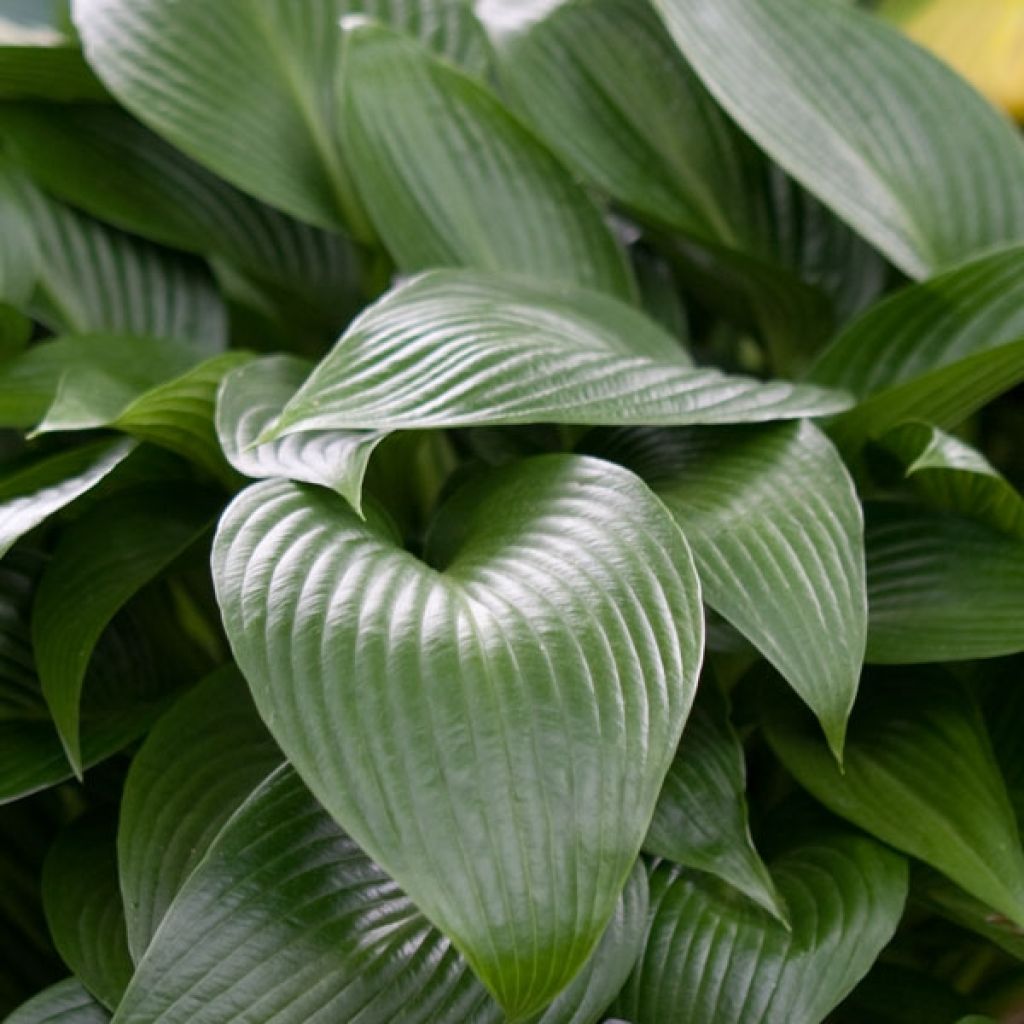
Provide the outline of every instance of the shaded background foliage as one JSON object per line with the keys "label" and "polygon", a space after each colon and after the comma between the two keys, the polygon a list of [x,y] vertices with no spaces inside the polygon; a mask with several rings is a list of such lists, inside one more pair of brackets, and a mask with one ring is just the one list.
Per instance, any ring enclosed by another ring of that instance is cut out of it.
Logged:
{"label": "shaded background foliage", "polygon": [[[0,5],[0,1008],[8,1024],[402,1022],[749,1024],[1013,1022],[1024,1014],[1024,498],[1024,143],[1011,115],[1024,110],[1019,4],[952,0],[289,0],[8,0]],[[981,87],[984,97],[897,30],[933,48]]]}

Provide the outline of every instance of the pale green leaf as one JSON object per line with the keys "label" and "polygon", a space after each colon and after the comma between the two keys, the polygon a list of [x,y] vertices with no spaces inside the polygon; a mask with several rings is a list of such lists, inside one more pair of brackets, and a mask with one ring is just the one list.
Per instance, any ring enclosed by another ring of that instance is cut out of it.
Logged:
{"label": "pale green leaf", "polygon": [[900,425],[880,438],[879,445],[906,465],[906,476],[930,504],[984,523],[1024,542],[1024,496],[999,473],[978,450],[955,437],[924,423],[913,422]]}
{"label": "pale green leaf", "polygon": [[869,608],[868,660],[879,663],[915,663],[995,657],[1024,651],[1024,542],[961,516],[895,503],[867,505],[866,547]]}
{"label": "pale green leaf", "polygon": [[121,890],[124,894],[128,944],[136,963],[141,959],[175,896],[226,822],[262,780],[282,762],[282,756],[258,717],[244,682],[232,665],[211,676],[184,697],[157,723],[134,759],[126,781],[121,804],[118,849]]}
{"label": "pale green leaf", "polygon": [[[173,903],[114,1019],[120,1024],[220,1024],[235,1014],[240,1003],[274,1024],[306,1024],[311,1020],[356,1021],[365,1024],[432,1024],[446,1020],[463,1024],[501,1024],[507,1019],[455,950],[393,882],[336,825],[287,766],[274,773],[235,813]],[[556,1003],[537,1024],[594,1024],[623,981],[637,953],[647,914],[646,879],[639,869],[633,873],[594,959],[570,990],[575,1003]]]}
{"label": "pale green leaf", "polygon": [[620,432],[592,442],[594,449],[636,471],[669,507],[693,549],[706,602],[740,631],[774,665],[815,712],[838,758],[841,754],[846,721],[856,695],[866,642],[867,612],[862,511],[854,486],[836,451],[820,431],[808,422],[753,429]]}
{"label": "pale green leaf", "polygon": [[88,376],[95,387],[71,386],[68,393],[78,396],[78,410],[73,414],[83,416],[87,424],[102,423],[115,416],[132,400],[160,383],[185,373],[203,359],[202,352],[181,343],[142,337],[95,335],[84,335],[61,338],[36,344],[13,360],[0,365],[0,425],[25,428],[37,425],[52,408],[66,379],[73,385]]}
{"label": "pale green leaf", "polygon": [[714,679],[704,674],[675,759],[664,783],[644,845],[645,850],[679,864],[716,875],[743,893],[784,922],[787,914],[750,835],[745,794],[746,772],[742,745],[729,720],[729,705]]}
{"label": "pale green leaf", "polygon": [[842,771],[832,760],[826,746],[817,739],[811,721],[798,704],[774,690],[765,702],[765,726],[770,744],[798,781],[826,806],[893,846],[929,864],[1017,923],[1024,923],[1024,856],[1013,811],[978,706],[960,683],[935,670],[917,669],[914,673],[886,674],[866,684],[851,719]]}
{"label": "pale green leaf", "polygon": [[289,0],[216,0],[179,0],[170,8],[164,0],[74,0],[73,10],[89,62],[119,101],[157,132],[228,182],[301,219],[330,228],[346,228],[365,234],[364,219],[339,142],[335,88],[344,51],[340,22],[345,14],[365,11],[419,36],[441,52],[480,70],[486,61],[484,36],[463,0]]}
{"label": "pale green leaf", "polygon": [[16,541],[94,487],[120,465],[137,447],[135,442],[125,439],[118,441],[103,440],[43,458],[0,478],[0,558],[4,555]]}
{"label": "pale green leaf", "polygon": [[230,464],[243,475],[256,479],[283,478],[324,486],[338,492],[358,511],[361,507],[363,481],[370,458],[385,435],[377,432],[339,431],[313,431],[289,435],[276,441],[257,445],[257,439],[271,427],[286,405],[309,375],[312,364],[292,356],[271,356],[236,369],[225,378],[219,390],[216,415],[216,427],[221,447]]}
{"label": "pale green leaf", "polygon": [[1024,240],[1024,144],[1011,124],[948,67],[875,18],[852,5],[823,0],[653,0],[674,39],[716,99],[742,128],[774,159],[911,277],[920,278],[1000,244]]}
{"label": "pale green leaf", "polygon": [[573,979],[598,943],[640,848],[692,700],[702,653],[703,627],[697,579],[685,541],[662,504],[630,472],[579,456],[548,456],[492,471],[467,484],[440,510],[427,540],[425,564],[326,491],[278,481],[255,485],[237,497],[221,521],[214,547],[214,578],[229,640],[265,722],[321,803],[453,941],[514,1020],[539,1011]]}
{"label": "pale green leaf", "polygon": [[94,1000],[76,979],[68,979],[45,990],[21,1006],[5,1019],[4,1024],[109,1024],[110,1016],[102,1006]]}
{"label": "pale green leaf", "polygon": [[893,935],[902,913],[908,886],[905,860],[865,836],[827,832],[786,852],[772,863],[773,878],[790,911],[792,931],[718,881],[700,873],[681,871],[664,864],[655,870],[650,884],[653,913],[645,950],[613,1011],[633,1024],[816,1024],[824,1019],[866,973]]}
{"label": "pale green leaf", "polygon": [[596,206],[559,161],[482,83],[435,57],[416,42],[378,26],[360,26],[348,32],[341,101],[345,137],[356,182],[371,219],[399,267],[410,272],[448,265],[532,275],[543,280],[588,286],[627,299],[635,295],[635,285],[624,254]]}
{"label": "pale green leaf", "polygon": [[115,836],[117,822],[109,816],[99,813],[79,820],[64,830],[49,851],[43,868],[42,883],[43,904],[54,943],[63,960],[95,998],[109,1009],[115,1008],[134,972],[126,941],[124,910],[118,882]]}
{"label": "pale green leaf", "polygon": [[669,334],[636,310],[599,293],[465,271],[437,271],[424,274],[396,289],[361,315],[308,379],[263,440],[316,429],[405,429],[556,422],[595,425],[718,423],[771,420],[827,414],[847,405],[845,394],[776,381],[767,383],[695,367]]}
{"label": "pale green leaf", "polygon": [[32,612],[32,641],[42,688],[73,769],[80,773],[82,766],[80,734],[80,703],[83,681],[96,643],[117,611],[140,589],[156,577],[210,528],[215,509],[209,494],[183,490],[180,486],[137,488],[100,502],[65,530],[40,581]]}

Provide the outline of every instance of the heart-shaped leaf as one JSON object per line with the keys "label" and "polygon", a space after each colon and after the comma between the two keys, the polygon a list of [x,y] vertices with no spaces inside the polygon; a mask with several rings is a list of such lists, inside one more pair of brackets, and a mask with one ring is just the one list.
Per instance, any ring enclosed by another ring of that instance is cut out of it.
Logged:
{"label": "heart-shaped leaf", "polygon": [[852,718],[842,770],[832,761],[825,746],[817,740],[801,707],[775,691],[765,703],[767,737],[780,758],[801,784],[829,808],[892,845],[928,863],[977,897],[1018,923],[1024,923],[1024,857],[1017,825],[980,711],[961,684],[939,672],[918,669],[914,677],[887,675],[864,687]]}
{"label": "heart-shaped leaf", "polygon": [[485,62],[485,39],[468,6],[460,0],[296,0],[284,4],[253,0],[219,0],[214,8],[205,0],[178,0],[171,9],[163,0],[73,0],[74,15],[89,62],[119,101],[173,144],[243,190],[312,224],[364,232],[365,223],[337,137],[339,123],[334,93],[343,53],[340,19],[348,13],[367,11],[421,37],[446,55],[480,69]]}
{"label": "heart-shaped leaf", "polygon": [[867,615],[862,511],[854,486],[837,452],[819,430],[807,422],[759,429],[649,431],[621,431],[593,439],[590,448],[628,466],[642,476],[669,508],[692,545],[706,602],[745,635],[771,662],[816,713],[838,758],[841,754],[846,721],[856,695],[866,643]]}
{"label": "heart-shaped leaf", "polygon": [[1014,128],[949,68],[855,5],[819,0],[653,0],[679,47],[720,104],[767,153],[912,277],[924,277],[1002,243],[1024,242],[1024,146]]}
{"label": "heart-shaped leaf", "polygon": [[[507,1019],[450,944],[399,889],[336,825],[288,766],[283,767],[259,787],[225,826],[170,908],[114,1020],[121,1024],[221,1024],[244,1004],[254,1024],[306,1024],[310,1020],[357,1021],[363,1024],[424,1024],[447,1021],[463,1024],[500,1024]],[[646,877],[635,869],[596,954],[581,976],[535,1024],[594,1024],[622,984],[639,951],[647,910]]]}
{"label": "heart-shaped leaf", "polygon": [[826,833],[787,852],[771,865],[775,882],[790,911],[792,931],[709,876],[661,865],[651,877],[652,918],[644,952],[614,1010],[633,1024],[815,1024],[823,1020],[865,974],[894,933],[902,913],[907,891],[906,861],[863,835]]}
{"label": "heart-shaped leaf", "polygon": [[549,456],[499,469],[464,487],[437,516],[424,565],[326,491],[278,481],[255,485],[234,500],[221,522],[214,548],[214,577],[229,639],[265,722],[322,804],[454,942],[514,1020],[539,1011],[570,982],[595,948],[640,848],[692,700],[701,659],[703,632],[698,582],[685,541],[662,504],[631,473],[607,463],[575,456]]}
{"label": "heart-shaped leaf", "polygon": [[[540,279],[590,287],[629,299],[636,289],[625,256],[595,205],[560,162],[483,84],[437,58],[413,40],[378,26],[360,26],[348,32],[341,98],[345,139],[357,184],[372,220],[397,264],[408,272],[439,266],[460,266],[534,276]],[[443,119],[434,114],[440,108],[449,112]]]}
{"label": "heart-shaped leaf", "polygon": [[984,523],[1008,535],[1024,541],[1024,497],[978,451],[959,439],[924,423],[906,423],[885,434],[878,444],[906,465],[906,475],[930,504]]}
{"label": "heart-shaped leaf", "polygon": [[124,894],[128,944],[135,962],[140,960],[176,894],[232,814],[283,759],[257,714],[243,679],[232,665],[209,677],[184,697],[156,724],[132,762],[122,797],[118,847],[121,890]]}
{"label": "heart-shaped leaf", "polygon": [[632,308],[595,292],[542,285],[468,271],[439,271],[425,274],[395,290],[360,316],[301,388],[263,440],[318,429],[405,429],[554,422],[618,425],[744,422],[821,415],[844,408],[844,394],[775,381],[771,384],[694,367],[670,335]]}
{"label": "heart-shaped leaf", "polygon": [[22,211],[37,253],[37,286],[26,311],[55,331],[71,333],[106,332],[178,339],[212,352],[224,349],[227,338],[227,312],[207,267],[199,260],[164,249],[107,226],[49,197],[18,171],[0,163],[0,174]]}
{"label": "heart-shaped leaf", "polygon": [[[32,641],[43,691],[73,768],[81,774],[80,705],[83,682],[96,643],[115,614],[136,592],[155,578],[209,529],[215,511],[214,495],[184,490],[179,486],[136,488],[98,503],[65,531],[40,581],[32,611]],[[112,534],[118,538],[115,546],[108,542]]]}
{"label": "heart-shaped leaf", "polygon": [[1024,649],[1024,620],[1020,613],[1024,597],[1024,542],[970,519],[912,505],[869,503],[867,507],[866,548],[869,608],[868,661],[892,664],[968,660],[1013,654]]}
{"label": "heart-shaped leaf", "polygon": [[48,853],[42,875],[42,893],[47,919],[56,948],[65,962],[94,997],[112,1010],[120,1000],[134,971],[126,940],[124,908],[118,882],[116,851],[116,821],[102,813],[78,820],[62,832]]}
{"label": "heart-shaped leaf", "polygon": [[4,555],[16,541],[54,514],[90,490],[120,465],[136,448],[136,442],[127,439],[119,441],[104,440],[43,458],[0,479],[0,558]]}
{"label": "heart-shaped leaf", "polygon": [[46,989],[21,1006],[5,1019],[4,1024],[110,1024],[110,1015],[85,989],[77,979],[69,979]]}
{"label": "heart-shaped leaf", "polygon": [[772,881],[755,848],[750,833],[745,795],[746,774],[743,748],[730,722],[728,702],[713,678],[704,675],[681,741],[679,751],[665,780],[643,849],[679,864],[717,875],[784,922],[787,916]]}
{"label": "heart-shaped leaf", "polygon": [[218,395],[216,422],[220,444],[227,459],[238,472],[256,479],[283,478],[320,485],[336,491],[358,510],[361,506],[363,482],[370,457],[385,435],[378,432],[344,431],[314,431],[289,435],[277,441],[257,445],[257,439],[271,427],[289,401],[308,377],[313,364],[290,356],[271,356],[236,369],[225,378]]}

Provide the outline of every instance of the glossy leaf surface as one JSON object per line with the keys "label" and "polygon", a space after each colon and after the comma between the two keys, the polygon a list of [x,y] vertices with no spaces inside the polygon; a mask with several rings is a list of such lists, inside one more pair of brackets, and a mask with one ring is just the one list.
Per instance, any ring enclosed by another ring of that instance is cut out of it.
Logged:
{"label": "glossy leaf surface", "polygon": [[596,460],[555,455],[522,462],[467,484],[440,512],[427,542],[427,564],[406,553],[380,527],[364,522],[329,493],[279,481],[256,485],[237,498],[221,522],[214,548],[214,577],[228,635],[264,720],[319,800],[458,946],[514,1019],[538,1011],[564,988],[592,953],[639,850],[691,703],[702,654],[703,626],[696,575],[684,539],[664,508],[631,473]]}

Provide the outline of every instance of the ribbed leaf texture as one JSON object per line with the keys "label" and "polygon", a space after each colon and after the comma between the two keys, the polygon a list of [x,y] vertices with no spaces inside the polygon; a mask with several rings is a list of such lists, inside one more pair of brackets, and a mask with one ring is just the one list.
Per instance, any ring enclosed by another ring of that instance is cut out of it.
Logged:
{"label": "ribbed leaf texture", "polygon": [[660,502],[630,472],[579,456],[549,456],[514,464],[469,483],[439,512],[428,541],[426,564],[401,549],[381,527],[366,523],[328,492],[277,481],[253,486],[236,499],[221,522],[214,548],[214,576],[231,644],[265,721],[289,759],[330,813],[453,940],[514,1020],[538,1011],[560,992],[594,951],[641,845],[692,700],[702,653],[703,627],[696,574],[684,539]]}

